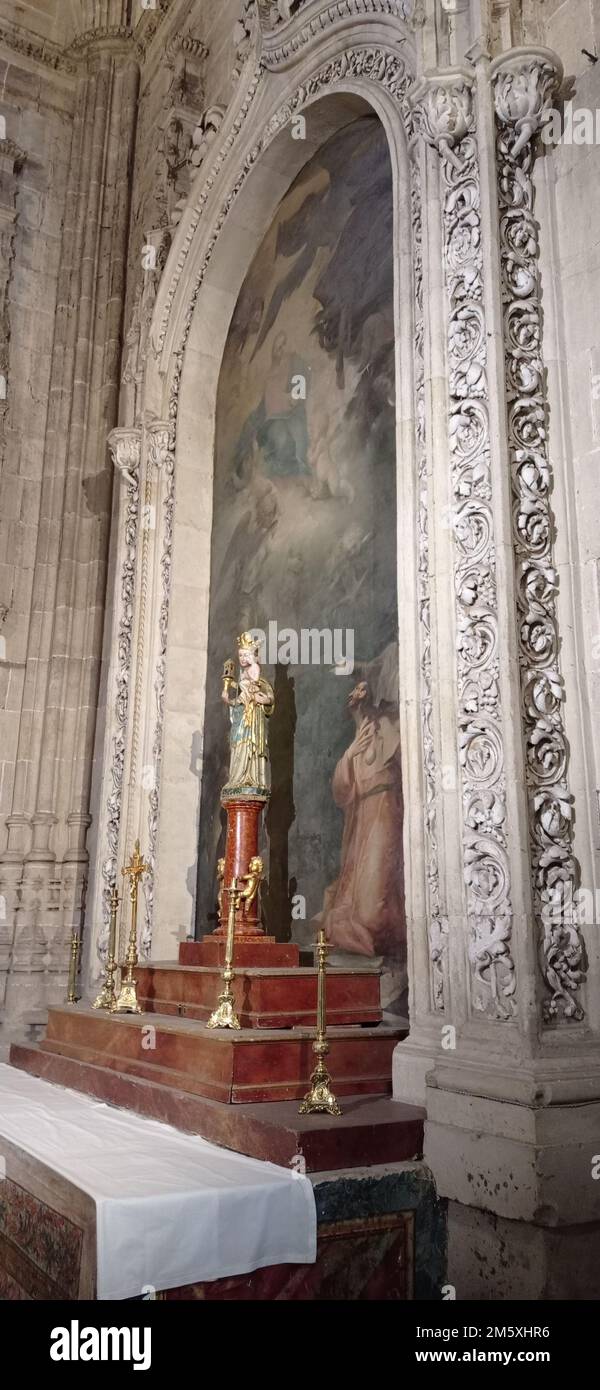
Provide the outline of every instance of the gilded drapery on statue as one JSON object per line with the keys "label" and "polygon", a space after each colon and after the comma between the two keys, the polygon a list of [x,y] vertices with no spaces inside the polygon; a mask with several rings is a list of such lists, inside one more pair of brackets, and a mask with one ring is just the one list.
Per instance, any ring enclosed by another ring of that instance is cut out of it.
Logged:
{"label": "gilded drapery on statue", "polygon": [[222,798],[244,795],[268,798],[271,784],[267,728],[267,720],[273,712],[275,701],[273,689],[267,680],[260,675],[260,666],[257,659],[257,644],[250,632],[244,632],[238,640],[238,656],[240,667],[240,677],[237,684],[230,673],[231,663],[225,665],[222,698],[229,707],[231,725],[230,740],[230,761],[228,781],[222,789]]}

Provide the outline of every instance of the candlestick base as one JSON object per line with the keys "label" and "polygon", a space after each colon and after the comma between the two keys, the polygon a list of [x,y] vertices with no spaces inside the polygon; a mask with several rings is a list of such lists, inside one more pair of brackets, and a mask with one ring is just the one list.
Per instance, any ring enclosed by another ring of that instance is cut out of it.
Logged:
{"label": "candlestick base", "polygon": [[116,966],[115,957],[111,955],[107,962],[105,972],[105,977],[100,991],[92,1006],[95,1009],[114,1013],[116,1005],[117,999],[114,977]]}
{"label": "candlestick base", "polygon": [[340,1116],[342,1112],[331,1089],[331,1078],[320,1057],[318,1062],[311,1076],[311,1087],[299,1108],[299,1114],[327,1113],[333,1116]]}
{"label": "candlestick base", "polygon": [[124,1013],[141,1014],[142,1010],[137,999],[137,987],[136,980],[126,981],[121,984],[120,992],[111,1012],[118,1013]]}
{"label": "candlestick base", "polygon": [[106,981],[92,1006],[95,1009],[111,1012],[115,1012],[117,1000],[113,983],[111,988]]}
{"label": "candlestick base", "polygon": [[225,1028],[240,1029],[241,1025],[233,1006],[233,1000],[232,996],[225,994],[219,995],[218,1005],[211,1015],[206,1026],[213,1029],[218,1028]]}

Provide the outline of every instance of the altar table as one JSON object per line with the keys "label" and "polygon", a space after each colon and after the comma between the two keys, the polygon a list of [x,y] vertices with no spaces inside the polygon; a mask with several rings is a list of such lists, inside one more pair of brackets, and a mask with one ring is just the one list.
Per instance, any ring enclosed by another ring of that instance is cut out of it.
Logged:
{"label": "altar table", "polygon": [[[39,1288],[28,1296],[116,1299],[143,1297],[150,1293],[248,1273],[271,1266],[314,1263],[316,1256],[316,1210],[314,1192],[309,1179],[292,1170],[240,1155],[131,1112],[124,1112],[0,1063],[0,1298],[19,1297],[10,1289],[19,1287],[17,1246],[15,1226],[31,1225],[31,1239],[39,1241]],[[53,1268],[53,1240],[61,1268]],[[18,1182],[26,1168],[28,1182]]]}

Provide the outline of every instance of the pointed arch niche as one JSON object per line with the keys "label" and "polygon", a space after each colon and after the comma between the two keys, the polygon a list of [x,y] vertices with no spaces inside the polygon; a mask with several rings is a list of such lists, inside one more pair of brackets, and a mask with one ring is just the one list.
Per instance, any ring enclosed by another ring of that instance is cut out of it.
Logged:
{"label": "pointed arch niche", "polygon": [[[215,497],[223,507],[218,488],[219,431],[226,427],[226,354],[240,296],[257,255],[294,183],[322,151],[366,128],[385,133],[392,199],[390,308],[394,331],[395,473],[386,501],[395,511],[396,594],[387,599],[399,635],[399,722],[404,818],[396,853],[402,865],[410,995],[411,1036],[418,1018],[438,1019],[442,1000],[440,957],[430,950],[432,920],[439,916],[432,805],[431,684],[426,526],[425,385],[422,309],[420,165],[410,157],[411,117],[405,98],[412,76],[396,43],[380,44],[347,49],[340,34],[326,61],[313,54],[294,70],[262,80],[258,69],[221,129],[222,146],[207,180],[200,171],[163,276],[155,307],[145,388],[140,489],[156,474],[158,432],[165,430],[164,460],[155,493],[157,524],[148,563],[142,660],[130,691],[130,710],[138,689],[139,726],[130,726],[120,815],[122,844],[137,828],[154,864],[145,939],[153,959],[175,959],[178,943],[204,927],[213,884],[198,890],[199,873],[212,877],[203,820],[219,812],[208,804],[210,759],[216,760],[211,781],[218,783],[217,763],[227,746],[227,724],[220,702],[220,661],[210,657],[211,584],[214,622],[219,578],[211,563]],[[315,777],[331,780],[331,769],[352,736],[352,725],[342,723],[345,698],[354,681],[343,679],[338,728],[318,727],[323,744],[301,750],[313,760]],[[334,848],[320,865],[317,885],[306,895],[308,919],[323,906],[323,892],[338,872],[339,856]],[[222,611],[222,643],[230,649],[236,624],[251,611]],[[298,893],[304,894],[290,836],[285,888],[296,877]],[[382,626],[382,642],[355,655],[371,662],[390,647]],[[315,675],[335,687],[338,679],[324,666]],[[139,769],[157,769],[146,789]],[[348,377],[359,375],[349,353],[345,365]],[[325,614],[314,618],[315,627],[335,625]],[[216,704],[222,732],[214,738]],[[130,773],[133,746],[139,773]],[[338,847],[341,843],[342,816],[338,817]],[[297,115],[305,118],[299,139]],[[198,861],[199,838],[206,859]],[[298,785],[293,786],[298,817]],[[200,813],[203,776],[202,838]]]}

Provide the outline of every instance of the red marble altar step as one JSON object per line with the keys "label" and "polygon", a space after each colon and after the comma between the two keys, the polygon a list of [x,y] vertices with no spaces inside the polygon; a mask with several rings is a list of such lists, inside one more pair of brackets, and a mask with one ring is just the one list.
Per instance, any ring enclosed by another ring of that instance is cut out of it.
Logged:
{"label": "red marble altar step", "polygon": [[[274,936],[264,936],[246,939],[236,937],[234,967],[294,968],[299,966],[300,952],[299,947],[293,943],[278,943]],[[223,967],[225,963],[225,936],[210,932],[202,941],[182,942],[179,947],[179,964],[183,966]]]}
{"label": "red marble altar step", "polygon": [[37,1045],[12,1044],[11,1064],[50,1082],[71,1088],[106,1102],[142,1114],[232,1150],[284,1166],[294,1165],[308,1173],[417,1160],[422,1154],[425,1110],[394,1101],[388,1096],[349,1096],[342,1101],[343,1114],[339,1117],[324,1115],[299,1116],[297,1102],[223,1104],[152,1080],[143,1079],[100,1064],[80,1060],[50,1052]]}
{"label": "red marble altar step", "polygon": [[[227,1103],[299,1099],[305,1094],[314,1063],[312,1030],[301,1028],[290,1030],[211,1030],[198,1021],[153,1014],[112,1016],[94,1011],[90,1006],[82,1006],[49,1009],[47,1034],[40,1048],[150,1079]],[[382,1024],[376,1027],[331,1028],[328,1066],[338,1095],[383,1094],[391,1092],[391,1066],[393,1049],[404,1033]]]}
{"label": "red marble altar step", "polygon": [[[272,968],[267,969],[241,968],[233,983],[235,1008],[243,1028],[276,1029],[304,1025],[314,1028],[316,1024],[317,986],[317,970],[297,967],[292,969]],[[159,962],[136,969],[139,1001],[144,1011],[207,1021],[215,1007],[222,985],[222,975],[217,967],[193,967]],[[330,1026],[363,1023],[378,1024],[381,1020],[379,972],[367,969],[329,969],[327,979],[327,1018]]]}

